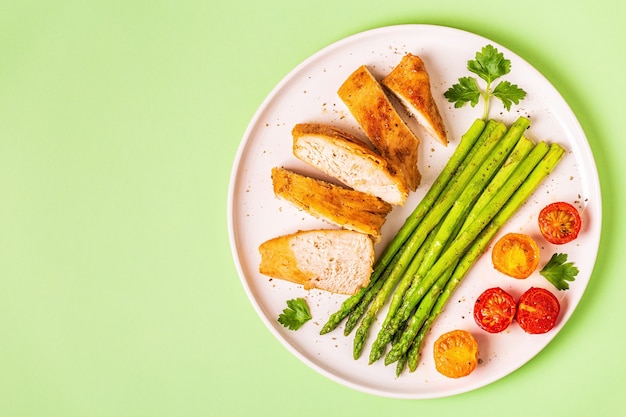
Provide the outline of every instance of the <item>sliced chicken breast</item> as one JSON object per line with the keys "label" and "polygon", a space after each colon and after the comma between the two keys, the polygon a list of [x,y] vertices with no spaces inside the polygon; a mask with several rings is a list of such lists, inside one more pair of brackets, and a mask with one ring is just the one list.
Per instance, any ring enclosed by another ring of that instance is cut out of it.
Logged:
{"label": "sliced chicken breast", "polygon": [[399,63],[381,82],[391,93],[395,95],[405,108],[410,115],[414,117],[419,124],[435,139],[447,147],[448,143],[446,129],[438,108],[432,94],[429,74],[424,63],[420,57],[409,53],[404,56]]}
{"label": "sliced chicken breast", "polygon": [[275,195],[287,201],[316,217],[330,222],[341,227],[370,235],[377,243],[381,237],[381,229],[386,219],[387,214],[392,210],[392,206],[379,198],[365,193],[299,174],[283,168],[273,168],[272,173],[272,178]]}
{"label": "sliced chicken breast", "polygon": [[368,147],[365,143],[346,132],[328,125],[313,123],[298,124],[292,129],[293,143],[293,152],[296,157],[357,191],[373,195],[393,205],[404,205],[408,194],[408,190],[403,180],[391,173],[388,162],[380,155]]}
{"label": "sliced chicken breast", "polygon": [[259,270],[261,274],[303,285],[305,289],[318,289],[335,293],[352,295],[361,288],[367,286],[369,282],[374,260],[374,245],[371,239],[366,235],[358,232],[342,229],[337,230],[325,229],[319,229],[298,232],[274,238],[262,243],[259,248],[261,259]]}

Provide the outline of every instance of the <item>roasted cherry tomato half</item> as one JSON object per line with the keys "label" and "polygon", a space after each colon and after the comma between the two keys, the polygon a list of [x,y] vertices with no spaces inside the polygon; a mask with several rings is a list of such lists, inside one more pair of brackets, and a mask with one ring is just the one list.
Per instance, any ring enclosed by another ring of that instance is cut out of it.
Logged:
{"label": "roasted cherry tomato half", "polygon": [[439,373],[450,378],[460,378],[468,375],[476,368],[478,361],[478,343],[470,332],[463,330],[454,330],[443,334],[435,341],[433,353],[436,368]]}
{"label": "roasted cherry tomato half", "polygon": [[504,331],[512,322],[515,316],[516,310],[516,301],[513,296],[508,293],[500,287],[494,287],[486,290],[478,297],[475,303],[473,315],[478,326],[482,329],[490,333],[498,333]]}
{"label": "roasted cherry tomato half", "polygon": [[516,319],[521,328],[527,333],[534,334],[542,334],[551,330],[555,325],[559,315],[560,309],[560,304],[557,298],[549,291],[543,288],[532,287],[521,295],[518,301]]}
{"label": "roasted cherry tomato half", "polygon": [[545,239],[554,244],[564,244],[572,241],[578,236],[582,224],[580,215],[577,209],[567,202],[556,202],[548,205],[541,210],[538,216],[538,222],[540,230]]}
{"label": "roasted cherry tomato half", "polygon": [[529,235],[517,233],[508,233],[499,239],[492,250],[492,261],[495,269],[509,276],[520,279],[524,279],[530,276],[538,266],[540,258],[540,252],[537,243]]}

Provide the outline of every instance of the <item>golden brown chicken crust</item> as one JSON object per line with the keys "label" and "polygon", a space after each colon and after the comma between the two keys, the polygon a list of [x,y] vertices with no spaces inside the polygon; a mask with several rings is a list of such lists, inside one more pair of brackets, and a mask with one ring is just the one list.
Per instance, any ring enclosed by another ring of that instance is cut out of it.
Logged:
{"label": "golden brown chicken crust", "polygon": [[432,94],[429,74],[423,61],[420,57],[409,53],[404,56],[399,63],[381,82],[390,92],[397,96],[410,113],[419,112],[419,114],[414,114],[422,126],[428,130],[431,135],[445,146],[448,144],[447,135],[444,123],[438,108]]}
{"label": "golden brown chicken crust", "polygon": [[415,191],[422,179],[418,167],[419,140],[404,122],[393,106],[380,84],[370,72],[365,65],[362,65],[349,76],[338,90],[338,95],[346,105],[372,143],[387,160],[395,174],[404,180],[408,189]]}
{"label": "golden brown chicken crust", "polygon": [[277,167],[272,169],[272,179],[275,194],[314,216],[328,221],[347,229],[356,231],[370,235],[375,241],[379,241],[381,237],[381,229],[386,220],[386,216],[392,209],[391,205],[377,197],[327,182],[302,175],[286,169]]}
{"label": "golden brown chicken crust", "polygon": [[259,272],[265,275],[289,281],[297,284],[304,285],[307,290],[313,287],[309,283],[314,279],[314,275],[310,271],[302,270],[299,266],[292,249],[292,244],[290,236],[280,236],[264,242],[259,246],[259,252],[261,257],[261,261],[259,265]]}
{"label": "golden brown chicken crust", "polygon": [[325,136],[332,139],[342,141],[347,141],[358,146],[361,152],[370,154],[376,158],[381,159],[380,155],[376,154],[373,150],[369,149],[365,143],[355,136],[345,131],[323,123],[297,123],[292,129],[292,136],[296,138],[307,135],[314,135]]}

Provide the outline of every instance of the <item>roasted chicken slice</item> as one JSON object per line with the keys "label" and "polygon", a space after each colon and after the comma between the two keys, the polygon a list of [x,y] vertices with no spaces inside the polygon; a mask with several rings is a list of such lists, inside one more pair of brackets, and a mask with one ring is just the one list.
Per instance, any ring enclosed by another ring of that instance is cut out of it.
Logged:
{"label": "roasted chicken slice", "polygon": [[366,66],[362,65],[351,74],[344,82],[338,90],[338,95],[346,105],[372,143],[389,163],[391,172],[403,179],[408,190],[416,190],[421,180],[421,176],[418,166],[419,140],[402,119],[387,96],[382,86],[371,73]]}
{"label": "roasted chicken slice", "polygon": [[313,123],[302,123],[294,126],[292,130],[293,142],[293,152],[296,157],[341,182],[351,188],[378,197],[387,202],[394,205],[404,205],[409,192],[402,179],[392,174],[387,160],[367,146],[363,141],[344,131],[325,124]]}
{"label": "roasted chicken slice", "polygon": [[425,65],[420,57],[409,53],[404,56],[399,63],[381,82],[392,94],[396,96],[403,106],[430,135],[446,147],[448,143],[446,129],[440,113],[432,94],[431,87],[430,78]]}
{"label": "roasted chicken slice", "polygon": [[341,227],[370,235],[375,241],[379,241],[381,237],[381,229],[386,219],[387,214],[392,210],[392,206],[379,198],[365,193],[299,174],[283,168],[273,168],[272,173],[272,180],[275,195],[286,200],[301,209],[316,217],[330,222]]}
{"label": "roasted chicken slice", "polygon": [[259,272],[264,275],[292,282],[303,285],[305,289],[318,289],[335,293],[351,295],[369,284],[374,260],[374,245],[369,236],[358,232],[342,229],[337,230],[329,229],[301,231],[291,234],[277,237],[262,243],[259,247],[260,261]]}

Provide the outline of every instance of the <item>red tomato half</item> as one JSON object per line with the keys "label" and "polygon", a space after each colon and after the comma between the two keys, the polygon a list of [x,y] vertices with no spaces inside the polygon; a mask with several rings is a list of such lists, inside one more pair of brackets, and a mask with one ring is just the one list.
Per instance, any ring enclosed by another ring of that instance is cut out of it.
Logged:
{"label": "red tomato half", "polygon": [[516,319],[521,328],[527,333],[534,334],[540,334],[545,333],[552,329],[555,325],[560,311],[560,305],[558,299],[549,291],[543,288],[532,287],[520,296],[517,308]]}
{"label": "red tomato half", "polygon": [[486,289],[477,299],[474,306],[474,318],[478,326],[489,333],[499,333],[506,329],[514,319],[516,311],[516,302],[512,295],[511,295],[499,287]]}
{"label": "red tomato half", "polygon": [[576,208],[570,204],[565,202],[556,202],[548,205],[541,210],[538,216],[538,220],[539,228],[542,234],[550,243],[557,244],[565,244],[575,239],[578,235],[581,228],[581,218]]}

